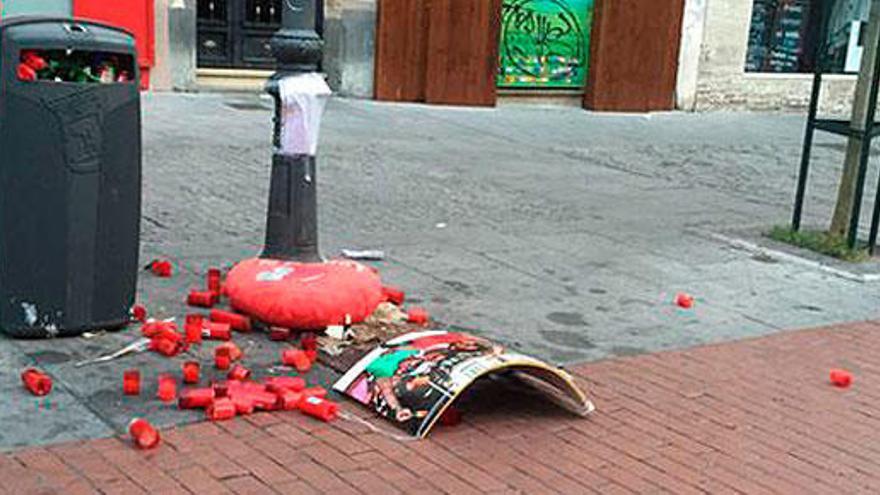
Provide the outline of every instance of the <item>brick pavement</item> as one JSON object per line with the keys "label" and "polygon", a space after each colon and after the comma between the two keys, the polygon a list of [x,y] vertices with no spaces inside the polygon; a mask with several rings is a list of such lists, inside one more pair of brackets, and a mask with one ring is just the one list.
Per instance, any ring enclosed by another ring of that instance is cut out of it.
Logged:
{"label": "brick pavement", "polygon": [[[427,441],[401,441],[348,418],[326,426],[295,413],[260,414],[223,423],[200,423],[164,431],[164,445],[152,452],[135,451],[123,439],[111,438],[17,451],[0,457],[0,490],[11,493],[293,493],[532,493],[880,493],[880,374],[880,322],[865,322],[778,334],[751,340],[591,363],[572,368],[599,407],[597,413],[585,420],[572,418],[539,401],[504,388],[465,402],[466,422],[456,427],[437,429]],[[855,384],[846,391],[829,386],[827,375],[831,367],[847,367],[855,373]],[[364,410],[345,404],[346,413],[367,417]]]}

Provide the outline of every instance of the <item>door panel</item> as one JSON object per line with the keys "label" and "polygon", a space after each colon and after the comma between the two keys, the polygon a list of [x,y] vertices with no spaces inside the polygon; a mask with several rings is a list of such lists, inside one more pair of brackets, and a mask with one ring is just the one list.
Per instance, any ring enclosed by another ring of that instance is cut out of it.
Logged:
{"label": "door panel", "polygon": [[197,8],[198,18],[198,66],[204,67],[239,68],[274,68],[274,62],[271,51],[270,41],[272,36],[281,26],[281,0],[198,0]]}
{"label": "door panel", "polygon": [[617,111],[673,110],[684,0],[596,0],[592,35],[591,62],[584,102],[585,108],[596,110]]}
{"label": "door panel", "polygon": [[377,100],[416,102],[425,100],[425,72],[427,53],[428,13],[429,5],[428,0],[382,0],[379,5],[378,21],[376,41],[375,96]]}

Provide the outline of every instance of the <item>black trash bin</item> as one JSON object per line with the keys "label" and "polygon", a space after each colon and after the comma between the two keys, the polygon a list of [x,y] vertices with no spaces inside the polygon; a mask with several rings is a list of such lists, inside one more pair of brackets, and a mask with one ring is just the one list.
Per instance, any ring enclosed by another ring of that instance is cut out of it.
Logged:
{"label": "black trash bin", "polygon": [[29,338],[74,335],[93,329],[120,327],[128,321],[136,290],[141,199],[141,150],[140,107],[134,38],[123,30],[86,21],[49,18],[13,18],[0,22],[0,239],[0,329],[11,336]]}

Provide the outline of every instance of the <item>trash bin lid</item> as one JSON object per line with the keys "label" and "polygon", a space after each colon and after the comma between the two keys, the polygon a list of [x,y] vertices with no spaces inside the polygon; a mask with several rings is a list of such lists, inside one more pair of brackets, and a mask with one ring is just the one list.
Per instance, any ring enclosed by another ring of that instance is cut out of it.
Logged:
{"label": "trash bin lid", "polygon": [[84,49],[136,54],[134,38],[132,34],[121,28],[91,21],[71,18],[22,16],[8,18],[0,21],[0,44],[14,43],[18,48],[71,49]]}

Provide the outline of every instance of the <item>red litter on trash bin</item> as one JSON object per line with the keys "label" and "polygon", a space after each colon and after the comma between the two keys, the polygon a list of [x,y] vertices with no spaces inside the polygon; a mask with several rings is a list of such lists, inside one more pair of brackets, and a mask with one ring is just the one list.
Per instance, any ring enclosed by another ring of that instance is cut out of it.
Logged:
{"label": "red litter on trash bin", "polygon": [[207,272],[206,279],[206,283],[208,291],[212,292],[217,297],[221,296],[222,288],[222,274],[220,269],[216,268],[209,268]]}
{"label": "red litter on trash bin", "polygon": [[329,422],[335,419],[338,415],[338,405],[324,398],[316,396],[308,396],[299,402],[299,410],[305,414],[316,418],[325,422]]}
{"label": "red litter on trash bin", "polygon": [[251,371],[239,364],[235,364],[229,372],[227,376],[229,380],[236,380],[241,381],[246,380],[251,376]]}
{"label": "red litter on trash bin", "polygon": [[685,309],[689,309],[693,308],[695,301],[694,297],[686,293],[677,293],[675,299],[675,304],[681,308]]}
{"label": "red litter on trash bin", "polygon": [[302,373],[309,371],[312,365],[312,361],[304,351],[297,349],[287,349],[282,354],[282,363],[288,366],[292,366]]}
{"label": "red litter on trash bin", "polygon": [[177,393],[177,388],[176,381],[173,375],[169,374],[161,374],[158,378],[157,397],[164,402],[171,402],[175,400]]}
{"label": "red litter on trash bin", "polygon": [[184,325],[187,343],[194,344],[202,343],[202,333],[204,325],[204,316],[200,314],[187,314],[185,318],[185,325]]}
{"label": "red litter on trash bin", "polygon": [[382,294],[386,301],[398,306],[402,306],[405,300],[405,295],[404,291],[399,288],[395,286],[382,286]]}
{"label": "red litter on trash bin", "polygon": [[209,291],[200,291],[192,290],[187,297],[187,304],[191,306],[209,308],[213,307],[215,303],[215,297],[213,293]]}
{"label": "red litter on trash bin", "polygon": [[160,441],[160,434],[150,423],[143,419],[139,418],[134,418],[129,424],[128,430],[136,446],[141,449],[151,449],[157,446]]}
{"label": "red litter on trash bin", "polygon": [[24,63],[20,63],[17,68],[17,76],[19,80],[26,81],[36,81],[37,77],[37,71],[28,65]]}
{"label": "red litter on trash bin", "polygon": [[44,396],[50,393],[53,385],[52,379],[45,373],[35,368],[27,368],[22,372],[21,377],[24,387],[32,394],[36,396]]}
{"label": "red litter on trash bin", "polygon": [[155,260],[148,265],[149,270],[155,275],[161,278],[170,278],[173,274],[173,267],[170,261],[164,260]]}
{"label": "red litter on trash bin", "polygon": [[252,328],[251,321],[249,317],[236,313],[213,308],[210,313],[210,320],[214,322],[225,323],[229,324],[233,330],[244,332],[250,332]]}
{"label": "red litter on trash bin", "polygon": [[216,340],[229,341],[231,338],[231,328],[229,324],[223,323],[206,322],[202,335],[206,338]]}
{"label": "red litter on trash bin", "polygon": [[200,376],[200,363],[196,361],[188,361],[183,363],[182,368],[183,382],[187,384],[195,384],[199,382]]}
{"label": "red litter on trash bin", "polygon": [[123,372],[123,391],[124,395],[140,395],[140,390],[141,376],[139,370],[130,369]]}
{"label": "red litter on trash bin", "polygon": [[429,315],[427,311],[423,308],[419,307],[411,307],[407,312],[407,319],[409,323],[420,325],[427,325],[429,321]]}
{"label": "red litter on trash bin", "polygon": [[236,414],[236,406],[232,399],[224,397],[225,398],[215,398],[212,402],[206,409],[206,416],[213,421],[219,421],[228,420],[234,418]]}
{"label": "red litter on trash bin", "polygon": [[852,384],[853,378],[851,373],[845,370],[839,369],[832,369],[830,372],[830,380],[833,385],[840,388],[847,388]]}

